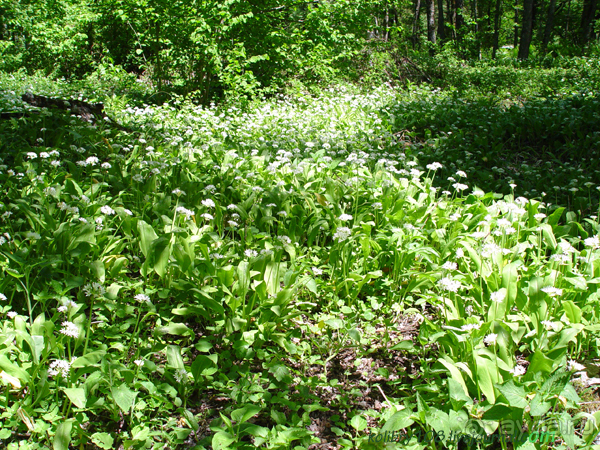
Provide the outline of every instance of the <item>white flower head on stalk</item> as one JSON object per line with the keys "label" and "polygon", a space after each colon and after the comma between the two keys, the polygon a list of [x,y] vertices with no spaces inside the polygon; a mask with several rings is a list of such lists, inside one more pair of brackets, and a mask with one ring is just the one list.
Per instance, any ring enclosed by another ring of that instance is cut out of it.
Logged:
{"label": "white flower head on stalk", "polygon": [[79,336],[79,329],[75,323],[67,321],[63,321],[65,322],[62,322],[62,327],[60,331],[61,334],[77,339]]}
{"label": "white flower head on stalk", "polygon": [[185,196],[186,194],[185,192],[178,188],[177,188],[172,191],[172,194],[176,195],[178,197]]}
{"label": "white flower head on stalk", "polygon": [[140,367],[144,365],[144,361],[141,359],[136,359],[138,360],[134,360],[134,364],[138,367]]}
{"label": "white flower head on stalk", "polygon": [[322,275],[323,272],[322,269],[316,268],[317,267],[312,267],[312,269],[311,269],[314,274],[315,275],[317,276]]}
{"label": "white flower head on stalk", "polygon": [[515,369],[510,370],[510,374],[511,373],[515,376],[521,376],[525,374],[526,373],[526,369],[524,366],[518,365],[513,368]]}
{"label": "white flower head on stalk", "polygon": [[177,213],[185,215],[187,219],[194,215],[194,212],[184,207],[180,206],[176,208],[176,211]]}
{"label": "white flower head on stalk", "polygon": [[353,216],[348,214],[342,214],[339,216],[339,220],[344,222],[352,220]]}
{"label": "white flower head on stalk", "polygon": [[212,220],[215,218],[210,214],[206,213],[202,213],[204,214],[200,214],[202,215],[200,216],[206,220]]}
{"label": "white flower head on stalk", "polygon": [[476,330],[480,328],[480,324],[466,324],[462,326],[461,325],[461,330],[470,332],[474,330]]}
{"label": "white flower head on stalk", "polygon": [[457,263],[448,261],[442,265],[442,269],[449,270],[457,270]]}
{"label": "white flower head on stalk", "polygon": [[440,279],[438,283],[443,290],[452,292],[456,293],[462,286],[460,282],[449,277],[445,277],[441,279]]}
{"label": "white flower head on stalk", "polygon": [[141,303],[150,303],[150,298],[148,295],[144,294],[138,294],[134,296],[134,299]]}
{"label": "white flower head on stalk", "polygon": [[584,240],[584,243],[586,247],[591,247],[592,249],[596,249],[600,248],[600,239],[598,235],[591,237]]}
{"label": "white flower head on stalk", "polygon": [[90,297],[94,296],[98,297],[105,294],[103,293],[107,291],[105,291],[103,286],[99,283],[87,283],[83,288],[83,293],[84,291],[86,297]]}
{"label": "white flower head on stalk", "polygon": [[456,172],[456,176],[457,175],[462,178],[466,178],[467,176],[467,175],[464,171],[460,171],[460,170]]}
{"label": "white flower head on stalk", "polygon": [[458,191],[463,191],[467,189],[468,189],[468,185],[463,184],[459,183],[454,183],[452,186]]}
{"label": "white flower head on stalk", "polygon": [[64,378],[68,376],[71,366],[71,362],[64,360],[54,360],[49,367],[48,374],[53,377],[60,376]]}
{"label": "white flower head on stalk", "polygon": [[494,333],[489,333],[484,339],[484,343],[487,345],[492,345],[496,344],[497,339],[498,335]]}
{"label": "white flower head on stalk", "polygon": [[427,165],[426,168],[433,171],[437,170],[443,167],[439,162],[434,162],[432,163]]}
{"label": "white flower head on stalk", "polygon": [[563,290],[552,286],[548,286],[540,289],[551,297],[561,296],[563,292]]}
{"label": "white flower head on stalk", "polygon": [[204,199],[206,200],[202,200],[201,204],[206,207],[209,208],[214,208],[215,206],[215,204],[213,200],[211,199]]}
{"label": "white flower head on stalk", "polygon": [[506,296],[506,292],[501,290],[491,293],[490,297],[493,302],[498,303],[502,303],[504,300]]}
{"label": "white flower head on stalk", "polygon": [[333,238],[335,241],[342,242],[348,239],[351,235],[352,234],[350,228],[346,227],[339,227],[334,234]]}
{"label": "white flower head on stalk", "polygon": [[113,215],[115,214],[115,210],[113,210],[110,206],[106,205],[105,205],[100,208],[100,210],[101,212],[106,215]]}
{"label": "white flower head on stalk", "polygon": [[246,249],[244,253],[245,253],[246,257],[250,258],[255,257],[259,254],[254,250],[250,249]]}
{"label": "white flower head on stalk", "polygon": [[0,300],[2,301],[6,301],[7,299],[6,295],[5,295],[2,293],[0,293]]}

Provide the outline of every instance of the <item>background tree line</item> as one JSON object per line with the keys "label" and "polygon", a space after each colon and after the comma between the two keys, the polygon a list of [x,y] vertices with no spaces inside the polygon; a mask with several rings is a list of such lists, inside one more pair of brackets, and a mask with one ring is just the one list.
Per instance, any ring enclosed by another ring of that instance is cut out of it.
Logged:
{"label": "background tree line", "polygon": [[207,102],[229,91],[242,96],[263,89],[276,88],[293,79],[303,82],[327,81],[340,76],[358,79],[389,65],[411,62],[410,58],[442,52],[464,59],[496,58],[500,49],[513,47],[519,59],[527,59],[532,51],[537,55],[552,54],[570,55],[596,52],[598,39],[598,0],[225,0],[170,0],[0,0],[0,70],[12,71],[24,68],[28,71],[40,70],[56,76],[80,77],[99,69],[123,70],[146,78],[160,91],[166,90],[187,94],[193,91],[200,101]]}

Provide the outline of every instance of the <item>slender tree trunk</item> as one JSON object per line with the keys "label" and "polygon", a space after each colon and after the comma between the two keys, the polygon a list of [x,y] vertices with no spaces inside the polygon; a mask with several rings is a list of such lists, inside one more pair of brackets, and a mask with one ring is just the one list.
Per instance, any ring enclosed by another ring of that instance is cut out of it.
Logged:
{"label": "slender tree trunk", "polygon": [[589,42],[593,31],[597,5],[597,0],[584,0],[584,4],[583,8],[581,24],[581,36],[582,44],[585,45]]}
{"label": "slender tree trunk", "polygon": [[455,14],[456,14],[455,24],[456,28],[456,34],[457,44],[460,52],[461,48],[464,22],[463,13],[464,0],[456,0],[455,4],[456,6]]}
{"label": "slender tree trunk", "polygon": [[524,0],[523,7],[523,16],[521,36],[518,54],[518,59],[524,60],[528,58],[530,49],[530,44],[532,39],[533,23],[533,6],[534,0]]}
{"label": "slender tree trunk", "polygon": [[494,22],[493,48],[492,53],[492,58],[495,59],[496,57],[497,51],[499,47],[499,35],[501,20],[502,11],[501,10],[502,4],[501,0],[496,0]]}
{"label": "slender tree trunk", "polygon": [[542,45],[542,50],[545,54],[547,52],[547,48],[551,37],[553,27],[555,12],[556,4],[556,0],[550,0],[550,4],[549,4],[546,23],[543,40]]}
{"label": "slender tree trunk", "polygon": [[436,39],[435,16],[435,0],[427,0],[427,31],[428,41],[435,45]]}
{"label": "slender tree trunk", "polygon": [[514,11],[514,41],[513,45],[516,49],[519,43],[519,30],[518,21],[519,13],[518,4],[518,0],[515,0]]}
{"label": "slender tree trunk", "polygon": [[421,4],[421,0],[416,0],[415,9],[415,13],[413,27],[413,48],[415,47],[419,39],[419,23]]}
{"label": "slender tree trunk", "polygon": [[156,64],[155,70],[158,83],[158,92],[162,92],[162,72],[160,56],[161,45],[160,44],[160,24],[156,18],[155,29],[155,34],[156,56],[156,60],[155,64]]}
{"label": "slender tree trunk", "polygon": [[477,59],[481,59],[481,45],[479,33],[478,9],[478,4],[477,0],[473,0],[472,5],[472,13],[473,19],[475,23],[475,29],[476,49],[476,53],[477,53],[476,57]]}
{"label": "slender tree trunk", "polygon": [[446,38],[445,33],[445,21],[444,17],[443,0],[438,0],[438,37],[440,41],[442,41]]}

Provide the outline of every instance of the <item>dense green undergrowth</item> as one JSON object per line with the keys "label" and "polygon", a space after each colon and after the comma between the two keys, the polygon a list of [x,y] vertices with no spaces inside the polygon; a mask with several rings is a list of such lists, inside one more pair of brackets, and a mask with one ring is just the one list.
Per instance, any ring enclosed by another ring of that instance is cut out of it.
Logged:
{"label": "dense green undergrowth", "polygon": [[[600,255],[598,212],[598,101],[589,87],[567,79],[550,94],[513,95],[500,88],[493,93],[413,86],[401,91],[382,86],[362,93],[348,86],[324,90],[317,96],[299,92],[241,106],[201,107],[180,99],[161,105],[141,104],[91,85],[82,98],[105,101],[109,116],[132,131],[125,132],[106,121],[91,125],[55,110],[0,120],[0,313],[1,440],[9,449],[132,448],[325,448],[576,448],[594,444],[600,414],[581,404],[592,396],[580,363],[592,373],[598,356]],[[1,111],[21,112],[23,91],[68,96],[69,88],[54,94],[52,82],[2,75]],[[485,85],[492,85],[496,73],[489,69]]]}

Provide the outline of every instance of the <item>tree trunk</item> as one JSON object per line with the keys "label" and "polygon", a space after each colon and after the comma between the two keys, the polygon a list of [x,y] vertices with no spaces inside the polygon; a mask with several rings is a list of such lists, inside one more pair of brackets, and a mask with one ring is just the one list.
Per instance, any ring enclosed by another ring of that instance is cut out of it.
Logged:
{"label": "tree trunk", "polygon": [[464,0],[455,0],[455,16],[456,38],[457,44],[460,53],[463,31],[463,27],[464,23],[463,12]]}
{"label": "tree trunk", "polygon": [[444,17],[443,0],[438,0],[438,36],[439,40],[443,41],[446,38],[445,33],[445,22]]}
{"label": "tree trunk", "polygon": [[581,34],[582,44],[585,45],[589,42],[593,32],[595,15],[596,14],[597,0],[584,0],[581,24]]}
{"label": "tree trunk", "polygon": [[499,35],[501,20],[502,11],[501,10],[502,5],[501,0],[496,0],[494,22],[493,48],[492,54],[492,58],[495,59],[497,51],[499,47]]}
{"label": "tree trunk", "polygon": [[519,42],[519,38],[518,15],[519,17],[518,11],[519,13],[518,4],[518,0],[515,0],[514,11],[514,37],[513,48],[517,48]]}
{"label": "tree trunk", "polygon": [[481,59],[481,45],[479,33],[478,9],[478,4],[477,0],[473,0],[472,5],[472,13],[473,19],[475,23],[475,31],[476,49],[476,53],[477,53],[476,57],[478,60]]}
{"label": "tree trunk", "polygon": [[545,54],[547,51],[547,47],[549,43],[551,36],[552,32],[555,13],[556,4],[556,0],[550,0],[550,4],[549,4],[546,23],[543,40],[542,45],[542,50]]}
{"label": "tree trunk", "polygon": [[428,41],[435,45],[436,39],[435,16],[435,0],[427,0],[427,31]]}
{"label": "tree trunk", "polygon": [[533,19],[533,6],[534,0],[524,0],[523,9],[523,15],[521,36],[518,54],[518,58],[521,60],[524,60],[528,58],[530,49],[530,44],[532,39]]}
{"label": "tree trunk", "polygon": [[416,0],[415,11],[414,21],[413,26],[413,38],[412,36],[413,44],[413,48],[415,47],[419,39],[419,20],[420,16],[421,0]]}

